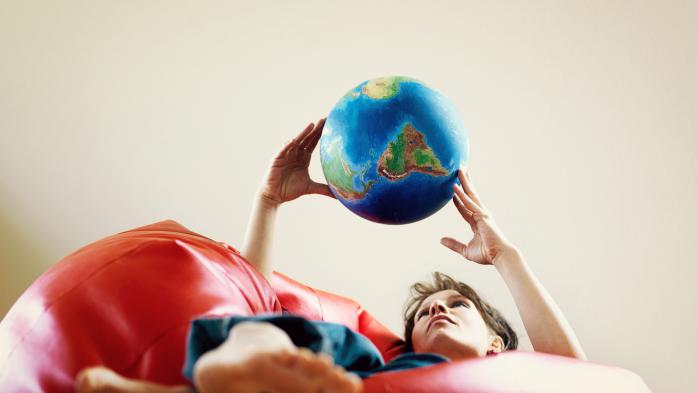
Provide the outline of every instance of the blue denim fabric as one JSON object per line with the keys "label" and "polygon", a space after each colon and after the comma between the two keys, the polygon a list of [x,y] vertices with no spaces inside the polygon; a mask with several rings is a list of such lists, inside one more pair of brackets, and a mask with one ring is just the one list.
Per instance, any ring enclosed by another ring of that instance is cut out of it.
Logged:
{"label": "blue denim fabric", "polygon": [[427,353],[404,353],[385,365],[379,350],[365,336],[339,324],[320,321],[311,321],[298,316],[274,314],[262,314],[253,316],[231,316],[220,318],[195,319],[191,324],[187,341],[187,351],[183,374],[189,381],[193,381],[193,369],[196,362],[204,353],[216,348],[226,340],[230,331],[237,323],[250,321],[271,323],[285,332],[296,346],[307,348],[315,353],[326,353],[334,359],[335,364],[342,366],[347,371],[355,374],[362,378],[366,378],[377,372],[395,371],[427,366],[447,361],[448,359],[440,355]]}

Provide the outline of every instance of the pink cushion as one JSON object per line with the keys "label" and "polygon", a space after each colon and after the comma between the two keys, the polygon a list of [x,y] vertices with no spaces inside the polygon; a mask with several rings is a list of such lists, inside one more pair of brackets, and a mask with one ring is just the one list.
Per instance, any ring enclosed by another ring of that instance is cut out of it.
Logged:
{"label": "pink cushion", "polygon": [[[276,272],[272,286],[241,257],[233,247],[192,232],[175,222],[168,220],[117,234],[84,247],[56,263],[27,289],[0,323],[0,386],[3,392],[72,392],[74,376],[86,366],[105,365],[126,376],[167,384],[186,383],[181,374],[187,328],[190,320],[198,316],[235,314],[248,315],[265,312],[281,312],[281,307],[308,318],[341,323],[364,334],[374,342],[387,361],[402,352],[405,343],[352,300],[308,287]],[[647,390],[641,378],[626,370],[544,354],[513,352],[487,358],[459,361],[418,369],[379,374],[365,381],[365,393],[397,392],[535,392],[588,391],[639,392]]]}

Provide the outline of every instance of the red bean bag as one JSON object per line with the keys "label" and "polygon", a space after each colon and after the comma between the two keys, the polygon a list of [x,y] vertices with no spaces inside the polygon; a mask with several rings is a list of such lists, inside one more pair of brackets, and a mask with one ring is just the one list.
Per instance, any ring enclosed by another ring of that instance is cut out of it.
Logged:
{"label": "red bean bag", "polygon": [[[308,287],[276,272],[272,286],[242,258],[233,247],[192,232],[175,222],[169,220],[113,235],[77,250],[54,265],[33,283],[17,301],[0,324],[0,391],[9,393],[30,392],[72,392],[75,375],[85,366],[104,365],[126,376],[167,384],[186,384],[181,374],[187,328],[190,320],[198,316],[235,314],[248,315],[264,312],[280,312],[282,308],[308,318],[341,323],[366,335],[389,360],[403,351],[403,341],[352,300]],[[445,392],[584,392],[593,391],[636,392],[649,391],[639,376],[623,369],[549,355],[514,351],[491,357],[447,363],[425,368],[377,374],[365,381],[365,392]]]}

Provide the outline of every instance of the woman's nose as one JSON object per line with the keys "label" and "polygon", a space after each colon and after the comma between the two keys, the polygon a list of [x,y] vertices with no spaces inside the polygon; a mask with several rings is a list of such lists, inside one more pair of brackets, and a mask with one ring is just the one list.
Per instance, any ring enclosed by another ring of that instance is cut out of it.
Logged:
{"label": "woman's nose", "polygon": [[446,312],[446,307],[444,303],[440,301],[435,301],[433,302],[432,302],[429,309],[429,313],[431,316],[437,314],[441,312]]}

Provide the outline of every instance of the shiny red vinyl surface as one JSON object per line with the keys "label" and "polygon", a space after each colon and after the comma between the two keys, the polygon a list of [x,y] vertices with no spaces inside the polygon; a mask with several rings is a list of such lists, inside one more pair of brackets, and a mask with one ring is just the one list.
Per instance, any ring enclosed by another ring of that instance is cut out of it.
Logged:
{"label": "shiny red vinyl surface", "polygon": [[[105,365],[126,376],[167,384],[186,384],[181,374],[189,320],[203,315],[252,314],[281,311],[281,307],[306,318],[341,323],[368,336],[381,351],[387,361],[403,351],[403,342],[353,300],[309,287],[279,273],[275,273],[272,286],[242,258],[234,247],[194,233],[171,219],[113,235],[88,245],[63,258],[38,278],[17,301],[0,324],[0,392],[73,392],[74,377],[83,367]],[[527,392],[582,392],[594,391],[637,392],[648,391],[640,377],[624,369],[543,354],[515,351],[485,358],[454,362],[418,369],[378,374],[365,381],[365,393],[395,392],[492,393]]]}

